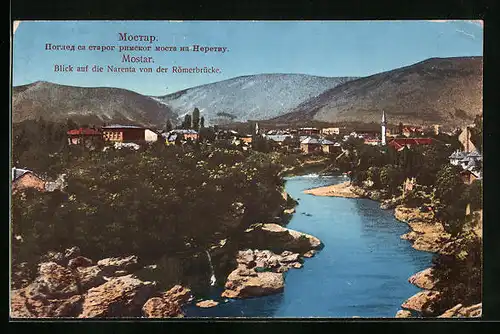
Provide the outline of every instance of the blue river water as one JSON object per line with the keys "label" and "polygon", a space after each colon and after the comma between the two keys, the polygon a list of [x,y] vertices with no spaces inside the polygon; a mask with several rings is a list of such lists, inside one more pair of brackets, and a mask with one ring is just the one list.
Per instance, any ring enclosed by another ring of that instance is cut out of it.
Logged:
{"label": "blue river water", "polygon": [[381,210],[378,202],[365,199],[353,199],[330,197],[321,197],[305,194],[303,190],[346,181],[341,176],[330,176],[307,175],[288,178],[286,182],[286,191],[299,202],[295,213],[287,227],[316,236],[324,243],[325,247],[312,258],[306,259],[301,269],[290,269],[285,275],[285,288],[283,293],[269,296],[239,300],[229,300],[220,298],[221,288],[212,288],[211,298],[220,302],[216,307],[204,309],[192,305],[185,307],[187,317],[319,317],[350,318],[354,316],[374,318],[393,317],[405,300],[420,290],[408,282],[408,278],[415,273],[430,266],[432,254],[413,249],[408,241],[399,238],[408,231],[407,225],[396,220],[392,210]]}

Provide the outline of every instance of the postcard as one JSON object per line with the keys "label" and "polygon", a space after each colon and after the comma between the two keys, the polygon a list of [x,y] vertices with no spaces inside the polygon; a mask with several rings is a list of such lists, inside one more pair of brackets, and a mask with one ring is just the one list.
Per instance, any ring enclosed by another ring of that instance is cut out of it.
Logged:
{"label": "postcard", "polygon": [[449,318],[482,316],[482,170],[483,20],[421,20],[417,21],[15,21],[12,26],[11,155],[10,315],[12,319],[67,318],[185,318]]}

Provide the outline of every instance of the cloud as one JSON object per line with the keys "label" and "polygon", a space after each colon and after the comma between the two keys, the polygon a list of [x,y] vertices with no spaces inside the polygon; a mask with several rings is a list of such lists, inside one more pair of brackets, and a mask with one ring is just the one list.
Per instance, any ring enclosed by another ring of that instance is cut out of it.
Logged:
{"label": "cloud", "polygon": [[477,38],[474,36],[476,35],[474,35],[463,30],[457,29],[456,28],[456,32],[457,32],[466,36],[473,39]]}
{"label": "cloud", "polygon": [[14,21],[13,24],[13,34],[15,33],[21,22],[22,21]]}

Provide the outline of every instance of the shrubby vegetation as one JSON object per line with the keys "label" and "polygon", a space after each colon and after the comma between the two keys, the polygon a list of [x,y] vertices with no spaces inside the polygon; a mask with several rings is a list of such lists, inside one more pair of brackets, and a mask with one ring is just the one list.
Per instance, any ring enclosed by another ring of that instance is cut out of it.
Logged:
{"label": "shrubby vegetation", "polygon": [[13,263],[25,262],[36,263],[39,256],[51,250],[61,250],[76,244],[86,256],[96,259],[133,253],[144,259],[155,259],[167,254],[190,252],[202,252],[214,243],[229,236],[236,235],[255,222],[269,221],[280,215],[287,204],[281,195],[283,182],[279,174],[283,168],[280,162],[281,156],[256,152],[246,152],[200,143],[196,145],[172,146],[156,145],[137,151],[111,149],[104,152],[96,150],[68,154],[68,160],[60,160],[69,182],[66,192],[41,193],[29,190],[13,195],[13,235],[23,237],[22,241],[13,238]]}

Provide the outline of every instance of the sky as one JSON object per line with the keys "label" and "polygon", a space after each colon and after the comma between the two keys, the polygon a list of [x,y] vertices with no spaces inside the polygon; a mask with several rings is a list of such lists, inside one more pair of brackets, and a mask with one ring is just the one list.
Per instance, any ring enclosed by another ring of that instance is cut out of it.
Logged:
{"label": "sky", "polygon": [[[159,96],[192,87],[245,75],[268,73],[296,73],[331,77],[366,76],[412,64],[434,57],[483,56],[483,21],[464,20],[428,20],[424,21],[23,21],[14,23],[12,66],[12,79],[14,87],[38,81],[47,81],[60,84],[87,87],[115,87],[127,89],[146,95]],[[196,45],[212,47],[227,47],[226,53],[214,52],[209,53],[172,51],[168,52],[154,51],[156,46],[191,46]],[[114,45],[116,50],[107,52],[86,50],[64,51],[46,50],[46,43],[57,45]],[[171,73],[172,66],[193,67],[212,67],[221,69],[219,74]],[[120,32],[135,36],[155,36],[158,41],[119,41]],[[153,57],[154,63],[132,63],[121,62],[123,55]],[[118,46],[152,46],[152,52],[118,52]],[[107,65],[119,67],[136,67],[137,73],[119,73],[107,72]],[[73,72],[54,72],[55,65],[73,65]],[[138,67],[152,67],[153,73],[138,73]],[[89,65],[89,72],[76,72],[76,66]],[[104,71],[100,73],[90,71],[93,65],[103,66]],[[169,69],[167,73],[154,72],[158,66]]]}

